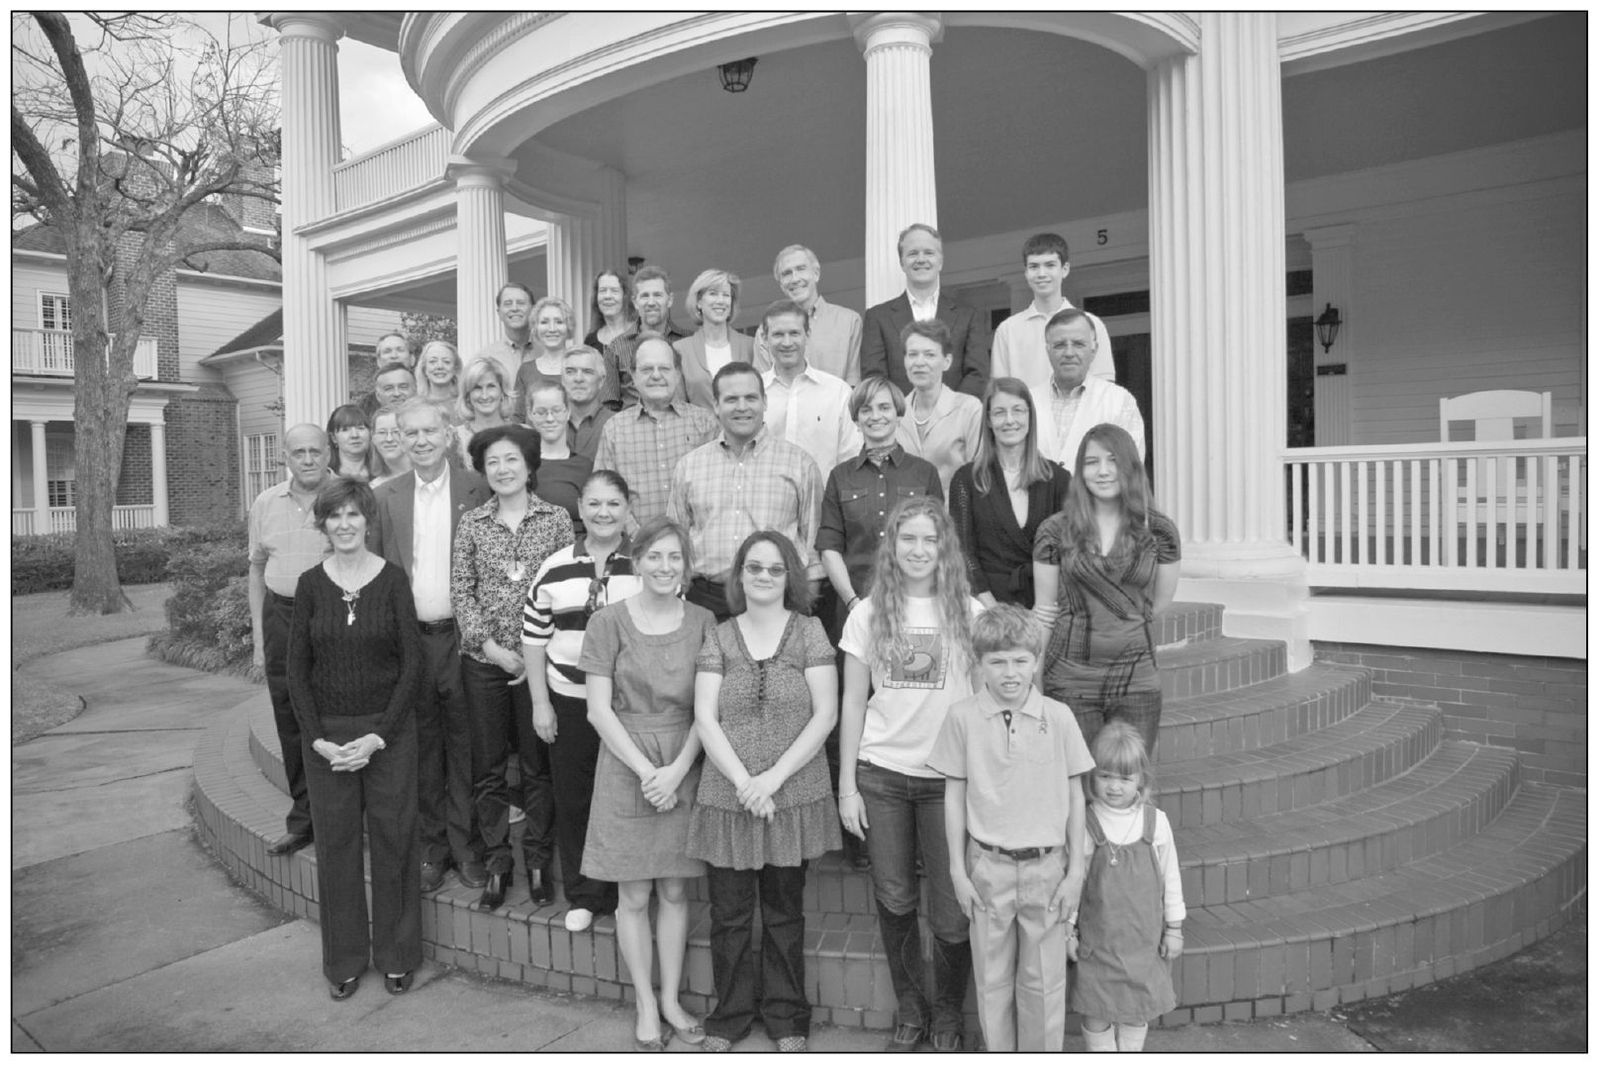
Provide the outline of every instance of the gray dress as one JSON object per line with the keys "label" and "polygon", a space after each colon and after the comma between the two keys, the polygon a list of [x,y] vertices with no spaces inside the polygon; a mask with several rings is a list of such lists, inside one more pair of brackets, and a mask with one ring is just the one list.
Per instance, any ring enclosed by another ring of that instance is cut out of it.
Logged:
{"label": "gray dress", "polygon": [[[578,667],[587,674],[609,677],[613,683],[612,707],[638,749],[656,766],[668,764],[680,753],[693,726],[693,700],[697,653],[715,626],[713,615],[704,608],[686,602],[681,626],[673,632],[659,635],[644,634],[635,626],[626,601],[609,605],[596,613],[588,623]],[[691,769],[677,790],[678,803],[672,810],[660,813],[642,795],[639,777],[603,743],[599,753],[582,867],[583,875],[602,880],[620,882],[669,877],[697,877],[706,873],[702,862],[685,855],[692,801],[698,789],[700,762]]]}

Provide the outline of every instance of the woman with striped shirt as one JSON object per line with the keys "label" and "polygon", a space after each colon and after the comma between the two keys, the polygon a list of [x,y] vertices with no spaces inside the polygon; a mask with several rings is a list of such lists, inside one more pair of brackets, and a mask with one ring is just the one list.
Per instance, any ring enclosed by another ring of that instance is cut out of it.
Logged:
{"label": "woman with striped shirt", "polygon": [[614,912],[617,900],[617,884],[580,875],[599,747],[599,736],[587,720],[586,675],[578,668],[587,624],[597,609],[637,594],[642,586],[633,571],[624,530],[629,519],[629,489],[623,478],[611,469],[593,472],[581,487],[579,509],[585,532],[575,543],[549,556],[537,572],[526,599],[522,639],[536,735],[552,745],[552,771],[556,812],[555,839],[568,911],[564,924],[571,932],[587,929],[595,916]]}

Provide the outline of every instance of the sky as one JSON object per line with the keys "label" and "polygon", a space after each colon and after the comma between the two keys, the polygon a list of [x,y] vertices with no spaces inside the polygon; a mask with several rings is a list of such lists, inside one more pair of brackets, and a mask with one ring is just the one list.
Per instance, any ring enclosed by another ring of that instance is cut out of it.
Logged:
{"label": "sky", "polygon": [[[397,54],[345,37],[338,42],[338,64],[340,84],[341,140],[347,156],[360,154],[435,122],[406,82]],[[257,22],[255,14],[211,12],[192,16],[220,38],[229,33],[234,38],[276,40],[276,31]]]}

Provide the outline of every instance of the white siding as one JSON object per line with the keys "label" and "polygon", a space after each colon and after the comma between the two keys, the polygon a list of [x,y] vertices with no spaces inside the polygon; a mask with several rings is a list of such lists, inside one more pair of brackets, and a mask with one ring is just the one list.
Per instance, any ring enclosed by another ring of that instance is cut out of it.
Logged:
{"label": "white siding", "polygon": [[278,432],[281,428],[281,415],[277,409],[270,408],[280,400],[280,377],[268,368],[253,361],[233,360],[222,369],[226,386],[237,400],[241,437],[269,432]]}
{"label": "white siding", "polygon": [[1383,444],[1437,440],[1439,433],[1438,398],[1478,390],[1503,388],[1553,392],[1556,436],[1576,434],[1581,396],[1583,347],[1583,276],[1586,203],[1584,195],[1567,193],[1489,204],[1436,207],[1428,200],[1412,215],[1360,224],[1354,240],[1354,307],[1342,309],[1355,341],[1349,369],[1353,390],[1353,444]]}
{"label": "white siding", "polygon": [[59,293],[68,293],[68,283],[65,266],[48,266],[40,264],[20,262],[14,259],[12,270],[12,327],[17,328],[39,328],[39,295],[41,291]]}
{"label": "white siding", "polygon": [[400,331],[402,327],[401,315],[399,311],[351,305],[347,309],[346,335],[348,344],[371,350],[380,336],[390,332]]}
{"label": "white siding", "polygon": [[197,365],[198,360],[212,353],[278,308],[282,302],[277,289],[237,287],[219,284],[200,284],[180,279],[177,295],[179,331],[180,379],[187,382],[199,379],[215,379],[213,372]]}

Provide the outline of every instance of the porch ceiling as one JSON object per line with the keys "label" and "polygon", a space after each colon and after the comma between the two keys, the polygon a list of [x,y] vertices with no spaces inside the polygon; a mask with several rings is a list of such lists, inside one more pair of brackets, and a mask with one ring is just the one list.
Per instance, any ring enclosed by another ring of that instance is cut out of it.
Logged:
{"label": "porch ceiling", "polygon": [[[775,250],[795,240],[807,241],[826,262],[863,255],[864,60],[851,40],[837,40],[762,56],[746,94],[724,93],[712,68],[609,102],[543,130],[538,143],[615,167],[626,174],[629,251],[661,262],[680,278],[714,262],[748,277],[767,274]],[[1143,70],[1109,50],[1072,38],[996,28],[950,27],[931,55],[940,227],[951,241],[1143,208],[1146,204],[1146,90]],[[1586,17],[1571,12],[1396,55],[1291,77],[1284,82],[1285,154],[1290,181],[1525,138],[1586,125]]]}

